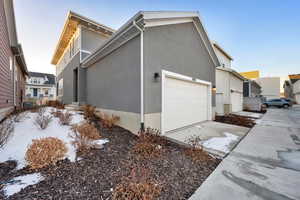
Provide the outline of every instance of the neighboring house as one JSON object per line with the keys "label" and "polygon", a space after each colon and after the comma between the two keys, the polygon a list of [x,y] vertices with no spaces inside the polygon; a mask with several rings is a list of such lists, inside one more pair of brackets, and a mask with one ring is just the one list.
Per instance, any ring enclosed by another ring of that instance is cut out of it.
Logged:
{"label": "neighboring house", "polygon": [[57,98],[65,103],[79,102],[84,104],[85,100],[86,80],[86,70],[81,67],[79,67],[83,59],[90,54],[113,34],[114,30],[78,14],[70,11],[67,16],[65,24],[54,53],[51,64],[56,65],[57,89]]}
{"label": "neighboring house", "polygon": [[0,3],[0,121],[7,114],[15,108],[23,107],[22,106],[24,94],[24,88],[26,76],[28,74],[23,52],[21,46],[18,42],[16,29],[16,25],[14,12],[13,1],[11,0],[1,0]]}
{"label": "neighboring house", "polygon": [[262,91],[261,95],[265,97],[266,97],[267,101],[269,99],[280,98],[280,92],[281,88],[280,83],[280,77],[261,77],[263,78],[258,78],[256,79],[257,83],[261,86]]}
{"label": "neighboring house", "polygon": [[286,98],[295,100],[295,96],[293,88],[295,86],[293,86],[299,79],[300,81],[300,74],[291,74],[293,75],[289,75],[289,80],[286,80],[284,83],[284,97]]}
{"label": "neighboring house", "polygon": [[252,111],[261,111],[263,102],[264,102],[264,98],[261,95],[261,87],[256,81],[248,79],[249,80],[245,80],[243,84],[243,97],[244,95],[243,102],[243,110]]}
{"label": "neighboring house", "polygon": [[233,58],[221,47],[218,43],[214,41],[213,44],[214,49],[217,56],[221,65],[221,67],[231,68],[231,63],[233,60]]}
{"label": "neighboring house", "polygon": [[252,80],[248,80],[250,79],[246,80],[245,80],[243,84],[243,96],[246,97],[260,97],[261,95],[261,87],[256,81]]}
{"label": "neighboring house", "polygon": [[217,115],[225,115],[234,112],[238,112],[243,110],[243,87],[244,77],[234,70],[229,68],[220,67],[216,67],[216,105],[217,103],[216,111]]}
{"label": "neighboring house", "polygon": [[296,103],[299,104],[300,104],[300,80],[297,80],[293,85],[293,92],[295,99]]}
{"label": "neighboring house", "polygon": [[26,93],[25,93],[27,100],[28,98],[39,99],[43,99],[54,100],[56,97],[56,88],[55,77],[53,74],[49,74],[36,72],[29,72],[29,76],[26,81]]}
{"label": "neighboring house", "polygon": [[286,80],[284,83],[283,87],[284,89],[284,97],[290,99],[294,99],[295,97],[293,91],[293,85],[291,81],[290,80]]}
{"label": "neighboring house", "polygon": [[[206,32],[201,22],[197,12],[157,12],[139,12],[128,21],[110,37],[107,33],[105,39],[92,54],[82,60],[78,58],[74,62],[70,62],[58,76],[58,82],[62,82],[61,92],[63,102],[68,104],[74,102],[84,103],[94,105],[103,112],[120,116],[119,125],[126,128],[135,133],[140,129],[148,126],[160,129],[164,133],[196,123],[212,119],[213,107],[215,107],[215,98],[212,92],[212,88],[215,84],[215,67],[220,65]],[[58,48],[63,44],[69,45],[69,37],[65,37],[65,41],[59,43]],[[53,57],[53,61],[60,60],[63,54]],[[86,41],[81,39],[81,46],[78,51],[80,52]],[[112,30],[103,27],[102,31]],[[92,43],[97,40],[91,38]],[[68,30],[68,25],[64,31]],[[71,32],[76,31],[78,27]]]}
{"label": "neighboring house", "polygon": [[233,59],[228,53],[215,42],[213,42],[213,46],[217,56],[221,65],[216,68],[216,114],[221,115],[228,114],[232,112],[238,112],[243,110],[243,82],[245,79],[241,75],[231,68],[231,63]]}

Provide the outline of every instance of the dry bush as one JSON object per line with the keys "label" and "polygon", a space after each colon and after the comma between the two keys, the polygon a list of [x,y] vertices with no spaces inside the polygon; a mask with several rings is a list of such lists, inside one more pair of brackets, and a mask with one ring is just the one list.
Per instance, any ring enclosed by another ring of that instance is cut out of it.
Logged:
{"label": "dry bush", "polygon": [[212,157],[204,151],[202,149],[198,148],[188,148],[184,150],[185,155],[189,157],[193,162],[197,163],[210,162],[212,160],[214,160],[214,158]]}
{"label": "dry bush", "polygon": [[50,100],[47,102],[47,106],[54,107],[60,109],[64,109],[64,103],[63,105],[60,101],[56,100]]}
{"label": "dry bush", "polygon": [[63,112],[57,109],[52,109],[51,113],[54,117],[59,118],[62,113]]}
{"label": "dry bush", "polygon": [[254,120],[248,117],[241,116],[232,114],[227,114],[229,115],[221,116],[217,116],[215,117],[215,121],[225,123],[232,124],[240,126],[242,126],[246,127],[251,128],[256,124]]}
{"label": "dry bush", "polygon": [[39,108],[37,115],[35,119],[35,123],[38,128],[42,129],[46,129],[49,124],[52,120],[52,116],[46,114],[46,109],[42,107],[43,108]]}
{"label": "dry bush", "polygon": [[20,122],[24,119],[25,115],[24,111],[26,110],[19,108],[15,110],[8,116],[8,117],[12,119],[13,119],[14,122]]}
{"label": "dry bush", "polygon": [[88,105],[84,105],[83,107],[84,117],[85,119],[91,121],[95,119],[96,117],[96,108],[94,106]]}
{"label": "dry bush", "polygon": [[70,125],[70,124],[72,120],[72,114],[70,112],[66,111],[67,112],[62,112],[58,115],[59,119],[61,125]]}
{"label": "dry bush", "polygon": [[191,147],[184,150],[185,155],[189,157],[193,162],[198,163],[206,162],[211,160],[214,159],[205,152],[205,150],[204,152],[200,143],[201,142],[201,138],[198,136],[192,136],[186,140],[187,143],[191,145]]}
{"label": "dry bush", "polygon": [[25,156],[25,160],[29,163],[30,168],[35,169],[42,168],[47,166],[51,164],[55,164],[59,160],[63,159],[68,150],[66,146],[62,141],[57,138],[53,137],[46,137],[48,138],[36,139],[38,140],[33,140],[31,145],[28,148]]}
{"label": "dry bush", "polygon": [[74,125],[72,128],[73,133],[69,136],[75,140],[71,143],[74,145],[78,152],[82,153],[87,152],[90,150],[94,148],[99,148],[99,146],[95,145],[94,140],[97,140],[101,139],[100,133],[99,132],[97,128],[92,125],[88,123],[84,123],[79,125]]}
{"label": "dry bush", "polygon": [[11,135],[12,132],[14,128],[14,121],[10,118],[9,118],[5,120],[0,124],[0,148],[2,148],[6,143]]}
{"label": "dry bush", "polygon": [[33,113],[37,113],[39,111],[40,107],[39,106],[35,106],[33,107],[29,110]]}
{"label": "dry bush", "polygon": [[161,155],[164,150],[163,149],[163,145],[164,147],[167,142],[166,139],[162,138],[159,131],[155,129],[147,128],[146,131],[142,131],[138,133],[139,138],[138,138],[137,142],[134,146],[132,150],[135,153],[140,157],[138,158],[147,159],[157,157]]}
{"label": "dry bush", "polygon": [[200,145],[201,140],[200,136],[192,135],[194,136],[189,137],[185,142],[192,146],[192,148],[200,148],[200,149],[202,148],[201,143]]}
{"label": "dry bush", "polygon": [[108,114],[102,114],[102,118],[101,116],[103,126],[106,128],[111,129],[119,120],[120,122],[120,117],[118,116],[113,115],[109,116]]}
{"label": "dry bush", "polygon": [[116,187],[113,192],[112,197],[113,200],[154,200],[160,195],[162,188],[158,183],[150,178],[150,172],[149,170],[145,168],[136,167],[131,170],[129,177],[123,178],[122,182],[116,186]]}

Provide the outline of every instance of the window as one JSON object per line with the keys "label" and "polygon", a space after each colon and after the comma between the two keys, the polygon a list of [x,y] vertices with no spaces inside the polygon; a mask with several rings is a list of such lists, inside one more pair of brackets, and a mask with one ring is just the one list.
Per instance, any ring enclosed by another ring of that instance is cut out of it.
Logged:
{"label": "window", "polygon": [[47,88],[45,91],[45,96],[48,96],[49,92]]}

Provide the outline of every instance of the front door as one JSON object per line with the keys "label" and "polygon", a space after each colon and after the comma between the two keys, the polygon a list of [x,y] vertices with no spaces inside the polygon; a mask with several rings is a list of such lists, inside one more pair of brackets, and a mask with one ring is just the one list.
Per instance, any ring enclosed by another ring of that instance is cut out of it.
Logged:
{"label": "front door", "polygon": [[78,68],[76,68],[75,70],[74,68],[73,75],[73,87],[74,91],[73,92],[74,96],[73,97],[73,102],[78,102]]}
{"label": "front door", "polygon": [[36,97],[37,97],[38,91],[38,89],[37,88],[33,88],[33,96]]}

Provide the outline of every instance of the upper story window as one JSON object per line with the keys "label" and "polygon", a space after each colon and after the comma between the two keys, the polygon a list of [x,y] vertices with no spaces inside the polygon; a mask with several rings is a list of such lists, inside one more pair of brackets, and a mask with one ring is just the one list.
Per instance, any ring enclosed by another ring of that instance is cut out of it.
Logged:
{"label": "upper story window", "polygon": [[56,75],[60,74],[64,68],[70,61],[74,56],[75,55],[79,52],[80,46],[79,42],[80,40],[80,29],[77,29],[77,30],[74,34],[70,40],[66,49],[65,49],[63,54],[58,62],[56,66]]}

